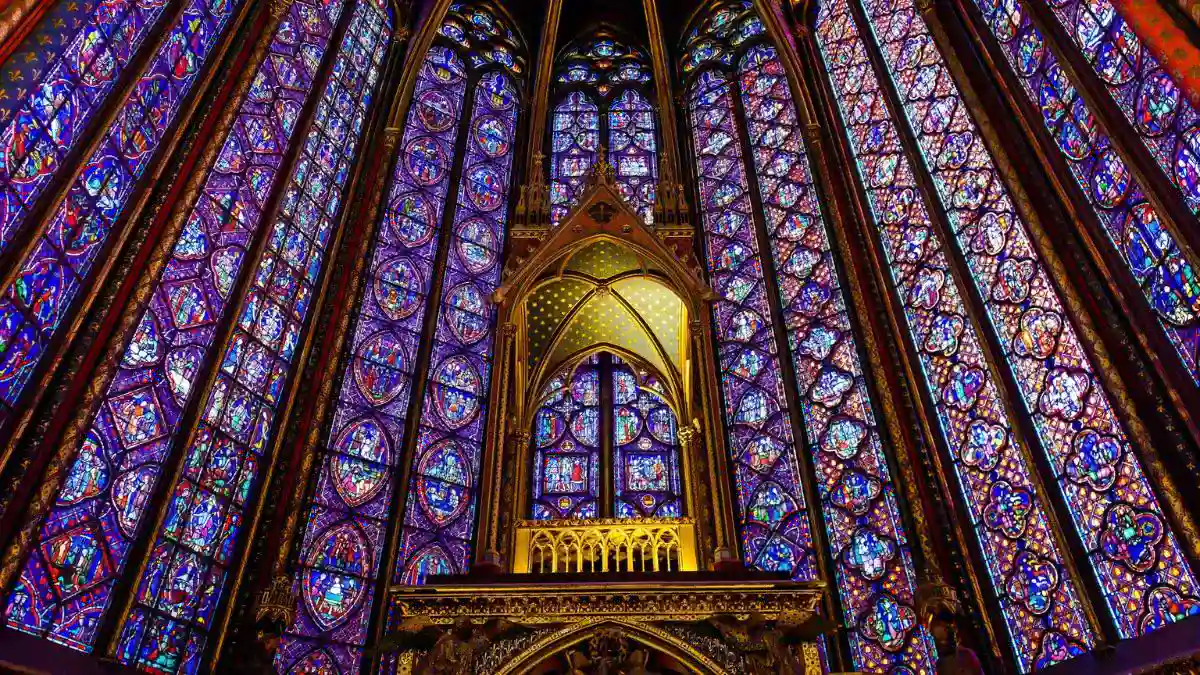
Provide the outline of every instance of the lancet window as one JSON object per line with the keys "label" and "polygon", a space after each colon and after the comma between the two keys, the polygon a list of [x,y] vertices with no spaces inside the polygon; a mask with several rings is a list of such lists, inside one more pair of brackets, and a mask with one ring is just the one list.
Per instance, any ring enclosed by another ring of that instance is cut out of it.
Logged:
{"label": "lancet window", "polygon": [[[47,352],[48,347],[91,284],[97,261],[102,260],[117,224],[137,192],[137,183],[189,102],[198,76],[243,3],[239,0],[217,3],[189,0],[179,13],[165,1],[108,0],[96,3],[62,3],[28,40],[39,47],[27,53],[23,64],[9,74],[10,83],[30,81],[30,85],[7,85],[0,105],[0,251],[19,260],[0,297],[0,341],[5,347],[0,357],[0,425],[6,424]],[[152,53],[107,128],[96,128],[96,113],[122,84],[132,79],[126,68],[145,49]],[[64,161],[78,152],[82,169],[51,207],[51,215],[39,228],[28,222],[30,214],[55,193],[47,191],[64,170]],[[61,50],[38,56],[42,45],[55,45],[54,32],[77,25],[76,30],[58,34]],[[161,24],[166,24],[165,37],[157,44],[145,41]],[[72,16],[72,6],[81,6],[80,15]]]}
{"label": "lancet window", "polygon": [[559,59],[554,80],[556,91],[550,125],[551,143],[550,177],[552,222],[558,223],[566,216],[579,197],[587,176],[601,147],[607,148],[609,162],[614,168],[620,193],[647,224],[652,221],[657,175],[657,115],[650,103],[652,77],[648,59],[643,50],[617,38],[607,31],[601,30],[587,40],[576,40]]}
{"label": "lancet window", "polygon": [[[807,511],[802,464],[804,451],[812,458],[825,534],[857,669],[876,672],[898,666],[931,668],[931,644],[913,608],[916,582],[909,545],[835,263],[792,92],[777,50],[766,38],[766,28],[749,3],[719,3],[689,35],[681,69],[686,83],[710,281],[721,297],[714,311],[729,448],[734,462],[745,562],[760,569],[789,570],[798,579],[813,578],[818,554]],[[799,412],[789,411],[783,392],[785,377],[793,378],[801,401]]]}
{"label": "lancet window", "polygon": [[[1028,100],[1040,112],[1039,116],[1113,247],[1144,294],[1145,303],[1153,310],[1191,378],[1200,383],[1200,284],[1193,261],[1186,255],[1143,184],[1081,94],[1072,73],[1061,64],[1057,53],[1064,48],[1040,31],[1022,0],[998,3],[981,0],[977,3],[987,30],[993,35]],[[1192,212],[1200,214],[1200,116],[1106,0],[1092,3],[1056,3],[1055,14],[1066,22],[1074,15],[1072,36],[1088,45],[1084,52],[1092,64],[1098,66],[1101,85],[1109,87],[1116,102],[1175,181]]]}
{"label": "lancet window", "polygon": [[606,351],[590,356],[551,379],[540,398],[532,436],[532,517],[536,520],[608,518],[677,517],[683,515],[677,417],[657,376],[645,367],[637,367]]}
{"label": "lancet window", "polygon": [[[1045,667],[1089,650],[1096,642],[1095,627],[1086,619],[1079,576],[1069,567],[1067,547],[1072,536],[1088,557],[1075,562],[1090,566],[1102,592],[1092,600],[1107,608],[1107,619],[1122,637],[1136,636],[1183,618],[1197,590],[1195,578],[1161,509],[1125,429],[1030,238],[1027,222],[1014,204],[922,17],[910,1],[838,0],[822,5],[815,32],[891,274],[957,476],[957,483],[1006,622],[1017,662],[1024,671]],[[1055,518],[1025,443],[1052,468],[1044,483],[1068,507]],[[989,340],[998,347],[999,367],[1009,369],[1016,391],[1002,395],[1005,386],[987,360]],[[1032,419],[1034,437],[1019,442],[1013,401]],[[972,296],[985,316],[974,317],[968,308]],[[1060,77],[1046,93],[1068,91]],[[1069,531],[1055,531],[1055,521],[1073,525]],[[923,191],[924,175],[934,188]]]}
{"label": "lancet window", "polygon": [[[74,459],[4,608],[7,625],[87,652],[93,649],[100,631],[116,627],[116,656],[121,662],[159,673],[195,672],[203,666],[210,630],[228,610],[228,572],[253,530],[262,477],[274,446],[275,416],[285,400],[342,202],[392,29],[387,5],[366,0],[350,5],[295,0],[271,37],[270,54],[257,68],[195,202],[190,205],[146,305],[139,309],[115,373],[74,452]],[[134,589],[123,612],[114,611],[113,590],[122,579]],[[233,333],[217,355],[218,326],[231,322]],[[135,543],[146,536],[152,539],[145,559],[134,560]],[[204,397],[196,420],[184,413],[195,397]],[[130,111],[142,111],[144,89],[126,104]],[[283,161],[293,143],[303,148],[293,165]],[[130,168],[110,157],[106,166],[119,173]],[[163,134],[162,127],[148,126],[126,132]],[[159,95],[183,94],[161,80]],[[193,28],[213,22],[198,14],[188,21]],[[165,488],[165,507],[150,499]],[[305,107],[316,109],[306,123]]]}
{"label": "lancet window", "polygon": [[[356,315],[331,427],[320,448],[303,541],[298,554],[300,597],[299,618],[284,641],[277,664],[286,672],[357,672],[382,597],[377,594],[380,580],[416,584],[430,575],[465,571],[472,544],[495,319],[490,297],[499,280],[525,62],[524,47],[503,10],[488,2],[453,3],[420,67],[367,267],[368,275]],[[409,414],[418,415],[415,438],[404,436]],[[424,335],[427,319],[433,319],[433,335]],[[401,487],[406,462],[410,482]]]}

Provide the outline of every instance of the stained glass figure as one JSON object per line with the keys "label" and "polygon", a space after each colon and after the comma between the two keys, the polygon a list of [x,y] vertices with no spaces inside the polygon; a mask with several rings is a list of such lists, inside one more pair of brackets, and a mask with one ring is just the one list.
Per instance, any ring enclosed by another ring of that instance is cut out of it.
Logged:
{"label": "stained glass figure", "polygon": [[[1059,478],[1058,483],[1121,634],[1131,635],[1172,620],[1158,616],[1150,598],[1161,583],[1184,595],[1195,594],[1195,580],[1163,518],[1151,490],[1037,255],[932,39],[913,4],[902,1],[864,4],[864,11],[937,191],[947,210],[953,235],[999,338],[1043,450]],[[967,319],[946,259],[945,244],[931,227],[909,161],[900,148],[898,137],[846,0],[828,4],[818,18],[818,38],[880,230],[894,280],[908,312],[909,325],[920,351],[968,506],[977,514],[977,531],[1008,622],[1018,662],[1027,670],[1064,660],[1089,648],[1094,640],[1064,569],[1028,466],[1011,439],[1010,418],[982,356],[975,325]],[[1128,558],[1129,546],[1104,537],[1135,516],[1139,519],[1136,550],[1154,550],[1155,564],[1140,568]],[[1047,543],[1043,551],[1020,550],[1004,540]],[[921,50],[920,60],[903,57],[913,49]],[[1123,475],[1120,485],[1099,476]],[[1095,467],[1095,473],[1069,469],[1085,465]],[[1031,537],[1030,527],[1047,532]]]}
{"label": "stained glass figure", "polygon": [[677,420],[675,412],[647,380],[656,376],[650,373],[638,372],[630,365],[613,356],[614,365],[611,374],[613,385],[612,407],[614,490],[614,515],[619,518],[654,517],[681,517],[683,513]]}
{"label": "stained glass figure", "polygon": [[[440,32],[421,65],[401,139],[386,202],[368,265],[368,281],[359,305],[345,373],[341,380],[332,427],[320,450],[315,490],[307,507],[308,519],[299,556],[302,588],[298,619],[282,644],[276,664],[282,672],[300,671],[313,655],[325,654],[341,673],[359,671],[388,543],[388,523],[394,516],[405,428],[423,327],[451,189],[457,139],[468,121],[475,151],[507,153],[513,142],[504,115],[475,115],[464,120],[471,69],[464,55],[481,53],[491,45],[516,50],[510,33],[485,6],[455,4],[447,15]],[[474,475],[455,443],[441,443],[421,455],[416,482],[425,495],[421,509],[422,516],[441,523],[463,508]],[[439,409],[453,421],[478,415],[480,375],[469,363],[454,361],[439,368],[436,394]],[[467,269],[485,272],[496,265],[501,238],[488,218],[459,219],[448,256]],[[414,553],[403,583],[419,583],[426,575],[450,573],[454,567],[447,550],[434,545]],[[364,545],[353,567],[325,563],[323,550],[333,533],[350,529]],[[474,336],[480,329],[474,317],[483,297],[458,290],[463,310],[454,316],[458,332]],[[324,604],[323,596],[336,578],[349,590],[336,605]],[[471,92],[477,108],[493,97],[482,83]],[[469,26],[492,25],[491,31]]]}
{"label": "stained glass figure", "polygon": [[[763,206],[762,214],[779,290],[779,299],[808,438],[819,484],[828,542],[847,624],[855,668],[867,672],[885,672],[899,666],[932,671],[930,638],[914,619],[916,580],[897,501],[834,262],[791,91],[776,49],[765,41],[765,28],[748,2],[722,5],[698,28],[688,49],[720,47],[721,53],[734,55],[743,127],[750,154],[747,165]],[[725,71],[724,60],[685,51],[684,62]],[[768,452],[751,458],[750,467],[758,472],[769,468],[773,458]],[[749,375],[762,367],[760,360],[743,359],[738,366]],[[783,497],[778,492],[759,506],[768,512]]]}
{"label": "stained glass figure", "polygon": [[395,580],[418,578],[414,568],[429,551],[438,551],[455,572],[464,572],[472,543],[491,371],[495,315],[491,297],[500,282],[501,252],[505,237],[515,132],[519,108],[518,82],[508,70],[489,70],[479,77],[466,130],[468,135],[454,212],[452,216],[440,302],[418,433],[416,453],[400,537]]}
{"label": "stained glass figure", "polygon": [[[295,0],[271,41],[272,59],[264,60],[180,235],[147,307],[129,338],[117,372],[83,438],[71,468],[5,609],[7,625],[86,651],[91,650],[101,620],[109,610],[113,585],[125,566],[156,485],[197,375],[212,355],[217,325],[228,309],[235,280],[260,229],[264,202],[275,186],[279,166],[318,74],[312,70],[321,60],[343,8],[340,2],[316,4]],[[183,470],[136,593],[137,604],[124,626],[117,655],[121,661],[163,673],[195,672],[223,586],[223,571],[232,554],[279,394],[304,320],[294,312],[304,301],[298,284],[313,284],[321,265],[296,264],[272,277],[269,266],[259,265],[257,285],[248,291],[236,323],[241,333],[231,340],[221,361],[222,371],[204,409],[203,427],[192,434]],[[275,226],[274,231],[301,246],[277,252],[280,257],[312,248],[306,255],[318,255],[330,232],[320,218]],[[313,195],[324,206],[337,207],[338,198]],[[289,284],[293,291],[282,297],[277,284]]]}
{"label": "stained glass figure", "polygon": [[656,115],[647,98],[652,77],[648,59],[642,49],[630,46],[602,30],[589,38],[574,41],[558,59],[555,80],[559,101],[554,107],[551,129],[551,219],[555,224],[565,218],[576,201],[594,162],[598,147],[602,145],[608,148],[620,192],[632,209],[648,223],[652,223],[654,198],[657,181],[657,152]]}
{"label": "stained glass figure", "polygon": [[[1041,119],[1110,242],[1137,283],[1191,377],[1200,384],[1200,281],[1193,266],[1181,251],[1172,233],[1164,226],[1155,206],[1147,198],[1144,186],[1115,149],[1107,132],[1097,122],[1067,71],[1058,64],[1058,56],[1032,22],[1022,0],[976,0],[987,25],[1016,76],[1027,99],[1041,112]],[[1139,109],[1155,129],[1164,128],[1161,122],[1174,116],[1176,107],[1190,110],[1190,103],[1180,97],[1172,82],[1159,70],[1157,77],[1168,91],[1145,90],[1139,94]],[[1200,209],[1200,201],[1195,201],[1192,209]],[[1161,94],[1163,101],[1151,100]]]}
{"label": "stained glass figure", "polygon": [[[0,294],[0,343],[6,346],[0,357],[0,425],[8,419],[76,299],[83,292],[116,224],[136,192],[135,185],[152,161],[160,143],[189,101],[196,79],[241,3],[188,0],[115,116],[112,126],[97,133],[98,142],[81,163],[83,167],[17,264],[16,274]],[[10,124],[0,126],[0,190],[0,251],[13,238],[36,200],[59,170],[61,161],[79,137],[88,137],[87,119],[98,109],[167,2],[108,0],[83,5],[96,8],[48,70],[47,78],[25,104]]]}
{"label": "stained glass figure", "polygon": [[601,446],[600,423],[602,412],[600,405],[601,374],[598,357],[594,355],[584,360],[574,371],[561,374],[551,380],[546,387],[540,406],[534,418],[533,439],[532,517],[537,520],[594,518],[599,516]]}
{"label": "stained glass figure", "polygon": [[794,437],[785,400],[779,350],[775,340],[752,212],[748,171],[738,138],[731,79],[719,70],[702,71],[689,88],[688,107],[699,174],[700,208],[705,235],[710,283],[721,297],[714,303],[713,324],[719,344],[719,364],[728,442],[733,458],[745,562],[753,568],[791,571],[796,579],[814,579],[817,569]]}

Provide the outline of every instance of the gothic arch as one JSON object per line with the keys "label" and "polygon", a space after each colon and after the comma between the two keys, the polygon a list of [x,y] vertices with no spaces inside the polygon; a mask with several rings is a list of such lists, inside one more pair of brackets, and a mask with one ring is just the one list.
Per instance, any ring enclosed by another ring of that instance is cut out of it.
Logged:
{"label": "gothic arch", "polygon": [[616,629],[625,637],[641,645],[668,655],[675,659],[696,675],[724,675],[728,672],[717,663],[699,652],[681,639],[665,631],[646,624],[618,619],[597,619],[578,623],[546,636],[509,660],[495,675],[524,675],[557,653],[584,642],[602,629]]}

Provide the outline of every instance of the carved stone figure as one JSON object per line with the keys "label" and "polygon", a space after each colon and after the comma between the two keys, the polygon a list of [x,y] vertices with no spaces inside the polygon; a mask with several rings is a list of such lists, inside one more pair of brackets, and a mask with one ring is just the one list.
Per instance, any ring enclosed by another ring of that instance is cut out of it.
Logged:
{"label": "carved stone figure", "polygon": [[628,640],[619,630],[603,630],[587,641],[587,653],[571,649],[566,652],[569,675],[659,675],[647,668],[650,660],[650,652],[641,648],[630,650]]}
{"label": "carved stone figure", "polygon": [[475,658],[496,640],[523,631],[523,626],[502,618],[494,619],[478,625],[468,618],[459,618],[449,627],[433,623],[426,616],[407,617],[394,633],[384,638],[377,650],[382,653],[411,650],[425,653],[417,659],[414,675],[471,675],[474,671]]}
{"label": "carved stone figure", "polygon": [[825,622],[818,616],[784,616],[771,626],[761,614],[753,613],[744,621],[733,615],[719,615],[709,618],[708,623],[719,631],[726,643],[743,657],[747,675],[794,675],[805,672],[804,653],[795,647],[806,641],[810,641],[825,630]]}

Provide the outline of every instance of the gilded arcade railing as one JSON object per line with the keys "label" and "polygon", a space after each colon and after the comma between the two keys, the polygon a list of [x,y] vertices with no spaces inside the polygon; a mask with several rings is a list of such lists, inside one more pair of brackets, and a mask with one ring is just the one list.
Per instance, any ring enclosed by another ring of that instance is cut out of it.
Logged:
{"label": "gilded arcade railing", "polygon": [[644,518],[640,519],[621,519],[522,521],[517,524],[513,573],[653,572],[697,571],[695,524],[691,518]]}

